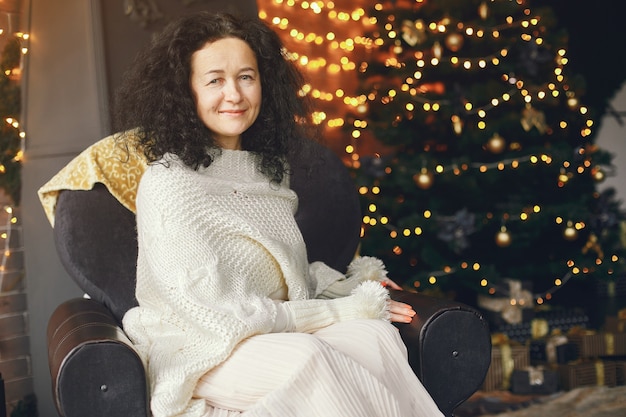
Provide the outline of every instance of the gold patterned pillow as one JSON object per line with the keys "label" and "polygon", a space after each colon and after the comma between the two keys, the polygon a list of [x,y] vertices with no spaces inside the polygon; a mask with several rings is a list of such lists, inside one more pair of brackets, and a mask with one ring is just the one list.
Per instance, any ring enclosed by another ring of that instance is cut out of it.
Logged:
{"label": "gold patterned pillow", "polygon": [[62,190],[91,190],[96,183],[103,183],[112,195],[119,200],[121,204],[134,213],[136,212],[135,200],[137,188],[140,180],[147,166],[147,161],[141,152],[137,152],[136,148],[125,139],[132,139],[130,132],[115,134],[102,139],[89,147],[71,161],[38,190],[38,195],[47,217],[53,228],[57,197]]}

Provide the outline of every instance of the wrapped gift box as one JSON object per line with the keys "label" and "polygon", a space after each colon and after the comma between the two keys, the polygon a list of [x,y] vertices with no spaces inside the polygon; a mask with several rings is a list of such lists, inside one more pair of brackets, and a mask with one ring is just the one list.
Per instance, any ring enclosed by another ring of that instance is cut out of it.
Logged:
{"label": "wrapped gift box", "polygon": [[561,334],[565,334],[575,328],[584,328],[588,327],[590,321],[588,315],[583,310],[575,309],[570,310],[566,310],[548,311],[537,314],[537,319],[545,320],[550,333],[554,333],[559,330]]}
{"label": "wrapped gift box", "polygon": [[621,361],[616,361],[614,362],[616,367],[616,381],[617,385],[626,385],[626,361],[619,360]]}
{"label": "wrapped gift box", "polygon": [[589,386],[602,386],[613,387],[617,385],[617,374],[615,362],[597,360],[595,361],[576,362],[563,365],[558,365],[557,370],[559,374],[559,381],[560,387],[566,390],[570,390],[575,388]]}
{"label": "wrapped gift box", "polygon": [[494,324],[490,321],[490,328],[496,333],[500,333],[505,334],[509,339],[523,344],[533,339],[547,337],[548,334],[558,332],[565,334],[574,329],[587,328],[589,324],[589,318],[583,311],[576,310],[536,312],[533,318],[516,324]]}
{"label": "wrapped gift box", "polygon": [[482,389],[486,391],[503,390],[509,390],[511,386],[511,377],[514,370],[520,369],[524,369],[530,366],[529,351],[527,346],[519,345],[505,344],[493,345],[491,355],[491,363],[485,378]]}
{"label": "wrapped gift box", "polygon": [[604,330],[609,333],[622,333],[626,332],[626,308],[621,310],[614,316],[607,316],[605,322]]}
{"label": "wrapped gift box", "polygon": [[569,340],[576,344],[579,358],[592,358],[618,356],[626,356],[626,333],[609,333],[603,332],[601,333],[568,335]]}
{"label": "wrapped gift box", "polygon": [[511,390],[514,394],[523,395],[538,394],[543,395],[552,394],[558,391],[559,387],[559,380],[558,373],[552,369],[548,369],[541,367],[530,367],[523,370],[514,370],[512,374],[511,383]]}
{"label": "wrapped gift box", "polygon": [[617,317],[613,316],[607,316],[605,322],[604,328],[606,332],[611,333],[626,333],[626,319],[621,319]]}
{"label": "wrapped gift box", "polygon": [[567,336],[554,336],[547,338],[534,340],[530,341],[529,348],[530,360],[532,365],[547,364],[564,364],[576,360],[578,357],[578,349],[576,344],[568,340]]}

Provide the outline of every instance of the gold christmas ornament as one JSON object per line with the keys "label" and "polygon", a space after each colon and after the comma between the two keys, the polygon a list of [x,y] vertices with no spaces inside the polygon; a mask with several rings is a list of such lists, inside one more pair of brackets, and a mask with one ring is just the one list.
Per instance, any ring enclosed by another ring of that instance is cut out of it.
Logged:
{"label": "gold christmas ornament", "polygon": [[442,55],[442,48],[441,44],[437,41],[435,42],[434,43],[432,49],[433,56],[437,58],[438,59],[440,59]]}
{"label": "gold christmas ornament", "polygon": [[506,146],[506,142],[502,136],[501,136],[497,133],[495,133],[489,140],[486,145],[486,149],[495,154],[497,154],[501,153],[505,150]]}
{"label": "gold christmas ornament", "polygon": [[579,103],[577,98],[575,97],[571,97],[567,99],[567,103],[570,108],[573,109],[577,108]]}
{"label": "gold christmas ornament", "polygon": [[394,54],[398,55],[402,54],[403,48],[400,41],[396,41],[395,45],[393,48],[393,50]]}
{"label": "gold christmas ornament", "polygon": [[455,52],[459,51],[462,47],[464,42],[464,38],[461,34],[457,33],[451,33],[446,37],[445,42],[445,44],[448,49],[453,52]]}
{"label": "gold christmas ornament", "polygon": [[500,247],[508,247],[511,243],[512,239],[510,234],[506,228],[505,226],[502,226],[500,230],[496,235],[495,240],[496,244]]}
{"label": "gold christmas ornament", "polygon": [[578,235],[578,231],[573,227],[571,222],[568,222],[567,226],[564,231],[563,234],[564,238],[569,241],[573,241],[577,239]]}
{"label": "gold christmas ornament", "polygon": [[489,14],[489,9],[487,4],[484,0],[479,6],[478,11],[479,16],[484,20],[486,20]]}
{"label": "gold christmas ornament", "polygon": [[462,133],[463,127],[463,122],[461,118],[457,115],[453,115],[451,118],[453,126],[453,129],[456,134],[459,135]]}
{"label": "gold christmas ornament", "polygon": [[596,167],[597,168],[592,169],[592,175],[593,179],[597,182],[601,182],[605,179],[605,175],[604,173],[601,169]]}
{"label": "gold christmas ornament", "polygon": [[528,103],[522,113],[521,123],[524,130],[528,132],[534,127],[542,134],[546,133],[548,126],[546,120],[545,114],[541,111],[536,109],[529,104]]}
{"label": "gold christmas ornament", "polygon": [[434,179],[433,174],[425,168],[422,168],[420,173],[414,175],[413,178],[414,181],[417,186],[422,189],[428,189],[432,186]]}

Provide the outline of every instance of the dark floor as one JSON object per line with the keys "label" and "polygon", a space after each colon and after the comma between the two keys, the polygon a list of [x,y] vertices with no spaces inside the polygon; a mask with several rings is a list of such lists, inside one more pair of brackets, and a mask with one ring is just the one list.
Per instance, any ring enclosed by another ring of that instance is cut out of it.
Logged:
{"label": "dark floor", "polygon": [[538,395],[515,395],[508,391],[489,391],[491,392],[478,391],[466,401],[457,408],[454,413],[454,417],[475,417],[512,411],[524,408],[546,399],[552,396]]}

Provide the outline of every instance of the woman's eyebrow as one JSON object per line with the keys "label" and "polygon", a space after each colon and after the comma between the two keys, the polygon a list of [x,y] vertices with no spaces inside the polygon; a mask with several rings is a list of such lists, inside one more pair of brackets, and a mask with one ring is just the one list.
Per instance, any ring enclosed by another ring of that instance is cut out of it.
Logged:
{"label": "woman's eyebrow", "polygon": [[[205,75],[219,73],[224,73],[227,71],[223,69],[210,69],[202,73]],[[239,68],[238,73],[251,71],[254,72],[258,72],[257,68],[251,67],[244,67],[240,69]]]}

